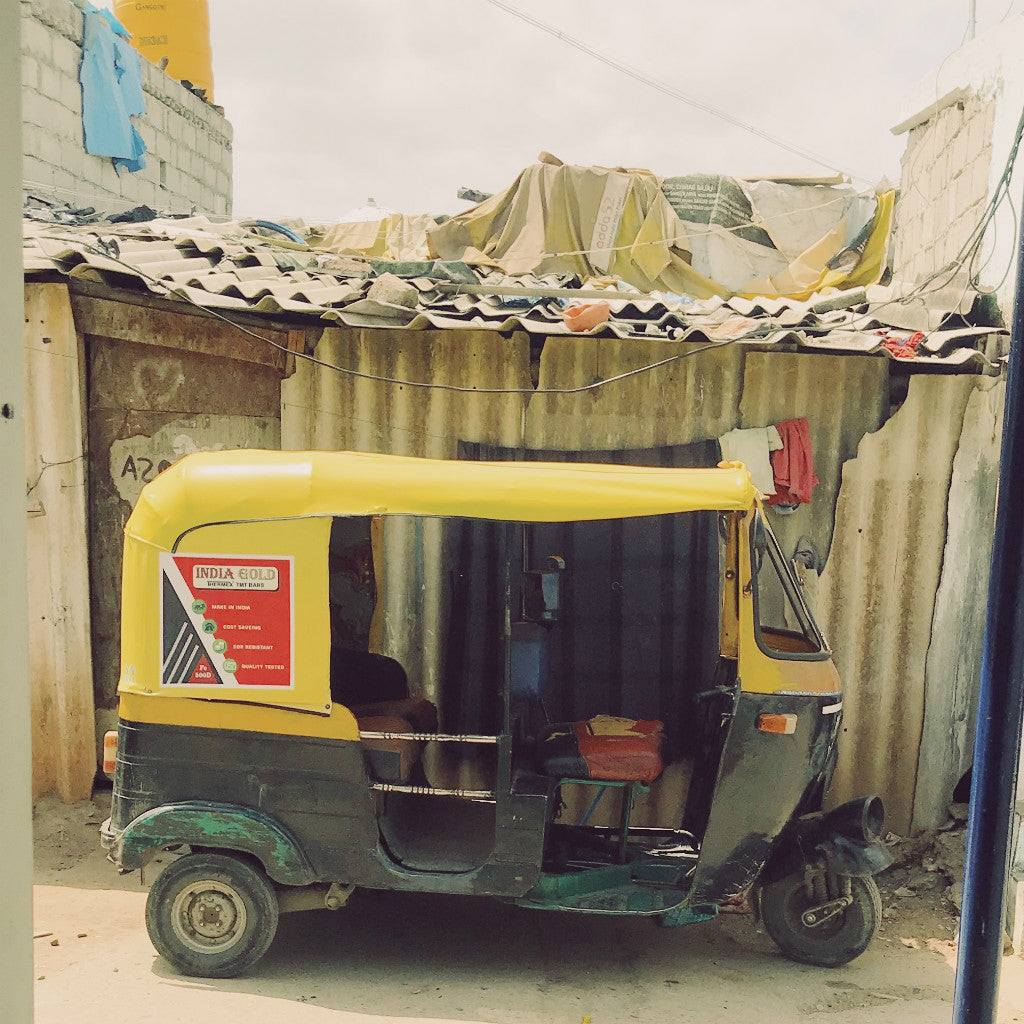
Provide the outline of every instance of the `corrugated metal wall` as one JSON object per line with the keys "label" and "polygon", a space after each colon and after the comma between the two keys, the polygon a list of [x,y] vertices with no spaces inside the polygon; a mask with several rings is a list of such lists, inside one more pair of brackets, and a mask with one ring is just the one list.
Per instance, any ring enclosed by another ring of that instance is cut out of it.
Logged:
{"label": "corrugated metal wall", "polygon": [[971,766],[987,603],[987,590],[998,479],[1005,383],[981,377],[968,399],[959,446],[954,460],[947,510],[948,525],[925,671],[925,706],[912,820],[913,828],[933,828],[945,823],[951,791],[964,772]]}
{"label": "corrugated metal wall", "polygon": [[771,523],[785,553],[792,554],[801,536],[811,536],[823,558],[828,556],[843,463],[855,455],[859,441],[866,433],[878,430],[888,415],[888,361],[882,357],[749,352],[745,360],[743,393],[740,405],[740,426],[746,428],[763,426],[805,416],[809,422],[818,484],[812,502],[787,515],[771,514]]}
{"label": "corrugated metal wall", "polygon": [[[889,410],[887,362],[867,357],[751,352],[735,346],[699,355],[580,395],[475,395],[362,380],[301,362],[282,388],[282,437],[284,448],[336,448],[455,458],[459,440],[512,448],[598,450],[682,444],[715,437],[736,426],[759,426],[802,415],[810,419],[820,485],[811,507],[772,521],[789,552],[800,534],[810,534],[830,561],[819,584],[817,606],[846,686],[846,733],[835,798],[877,791],[886,797],[896,830],[910,829],[927,690],[937,735],[967,721],[962,692],[971,691],[976,620],[960,622],[961,689],[951,687],[937,646],[934,669],[926,666],[933,627],[945,631],[959,622],[956,599],[935,610],[946,541],[947,503],[955,453],[963,445],[962,469],[966,475],[974,444],[993,451],[992,395],[965,428],[965,409],[983,378],[964,376],[914,376],[905,406],[879,430]],[[582,338],[504,338],[488,332],[395,332],[328,328],[315,349],[319,359],[382,376],[482,388],[574,387],[642,366],[679,351],[674,343]],[[388,628],[383,649],[405,663],[415,687],[435,697],[440,689],[445,592],[434,576],[444,544],[440,523],[408,523],[388,532],[390,561],[413,569],[383,583]],[[980,550],[958,542],[945,553],[951,588],[965,563],[988,566]],[[974,509],[979,522],[991,517],[990,488],[964,480],[969,496],[954,504]],[[977,538],[969,524],[960,535]]]}
{"label": "corrugated metal wall", "polygon": [[890,827],[901,834],[910,831],[926,695],[926,666],[947,530],[947,506],[954,461],[965,428],[964,413],[980,378],[968,376],[914,376],[904,405],[880,430],[862,438],[856,458],[844,464],[831,552],[818,590],[818,613],[845,685],[843,737],[832,797],[837,802],[868,792],[881,794],[886,801]]}
{"label": "corrugated metal wall", "polygon": [[[739,401],[743,383],[743,350],[737,345],[718,350],[702,352],[646,373],[641,373],[590,392],[574,395],[536,395],[529,401],[522,446],[535,449],[602,450],[678,445],[720,436],[737,425]],[[615,339],[558,337],[546,339],[540,357],[538,385],[543,388],[569,388],[608,379],[680,353],[680,343],[657,341],[622,341]]]}

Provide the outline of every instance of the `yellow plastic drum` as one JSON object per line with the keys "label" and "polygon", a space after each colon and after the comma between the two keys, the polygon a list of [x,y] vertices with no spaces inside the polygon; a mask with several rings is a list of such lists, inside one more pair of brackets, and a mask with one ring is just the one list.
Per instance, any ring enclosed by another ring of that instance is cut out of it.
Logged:
{"label": "yellow plastic drum", "polygon": [[205,91],[206,99],[213,103],[213,78],[208,5],[207,0],[114,0],[114,13],[132,36],[132,45],[154,65],[167,56],[166,73],[177,80],[186,80]]}

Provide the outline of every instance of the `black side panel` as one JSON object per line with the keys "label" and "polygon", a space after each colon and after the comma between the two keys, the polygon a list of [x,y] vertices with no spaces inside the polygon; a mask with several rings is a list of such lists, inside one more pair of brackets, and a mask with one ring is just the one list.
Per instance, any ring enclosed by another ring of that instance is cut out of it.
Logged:
{"label": "black side panel", "polygon": [[[745,892],[756,879],[769,855],[774,841],[795,814],[813,809],[805,805],[809,794],[820,794],[822,780],[828,779],[835,762],[841,713],[823,714],[821,709],[841,703],[841,694],[833,693],[810,696],[762,695],[741,692],[723,752],[707,826],[688,904],[719,903]],[[756,724],[760,713],[796,714],[796,731],[791,736],[758,732]]]}
{"label": "black side panel", "polygon": [[357,742],[126,722],[121,720],[111,826],[121,830],[142,812],[162,804],[193,800],[206,800],[254,807],[277,819],[296,836],[319,879],[344,880],[363,885],[385,884],[386,874],[377,860],[377,829],[371,792],[365,774],[361,745]]}
{"label": "black side panel", "polygon": [[[365,770],[361,743],[356,742],[235,731],[144,724],[120,721],[111,822],[113,831],[122,830],[144,811],[169,803],[205,801],[254,807],[278,821],[293,834],[319,880],[348,882],[370,888],[509,896],[520,896],[535,884],[540,873],[547,818],[553,787],[551,780],[525,775],[510,781],[507,769],[499,786],[493,851],[488,861],[476,870],[460,873],[443,873],[405,869],[390,860],[380,844],[374,799]],[[499,759],[507,766],[511,762],[505,738]]]}

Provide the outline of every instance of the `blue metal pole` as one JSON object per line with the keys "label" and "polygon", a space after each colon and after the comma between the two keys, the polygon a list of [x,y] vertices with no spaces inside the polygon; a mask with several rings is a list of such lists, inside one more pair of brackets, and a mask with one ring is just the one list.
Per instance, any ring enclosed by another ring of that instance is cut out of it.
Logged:
{"label": "blue metal pole", "polygon": [[1012,811],[1015,794],[1024,707],[1024,439],[1021,415],[1024,392],[1024,226],[1019,233],[1016,285],[1001,447],[999,491],[989,587],[967,839],[962,912],[954,1000],[953,1024],[994,1024],[996,1016]]}

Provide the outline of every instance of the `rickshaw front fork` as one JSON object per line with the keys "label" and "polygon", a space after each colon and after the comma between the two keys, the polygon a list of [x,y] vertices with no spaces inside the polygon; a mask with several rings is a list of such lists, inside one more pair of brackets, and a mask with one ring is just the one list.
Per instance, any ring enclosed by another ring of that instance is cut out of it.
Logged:
{"label": "rickshaw front fork", "polygon": [[848,876],[839,877],[830,872],[824,862],[805,864],[805,889],[810,906],[801,914],[801,920],[805,927],[810,928],[818,927],[841,913],[853,903],[852,884]]}

